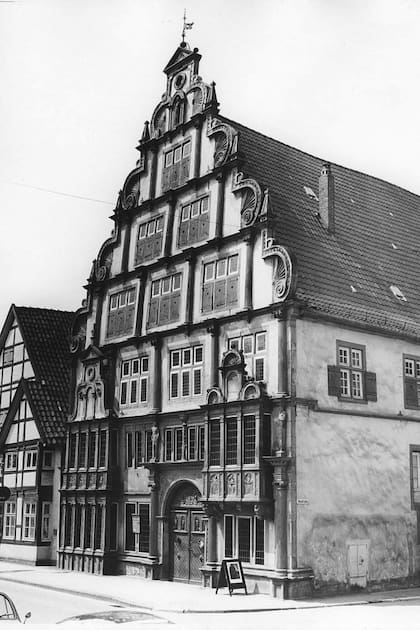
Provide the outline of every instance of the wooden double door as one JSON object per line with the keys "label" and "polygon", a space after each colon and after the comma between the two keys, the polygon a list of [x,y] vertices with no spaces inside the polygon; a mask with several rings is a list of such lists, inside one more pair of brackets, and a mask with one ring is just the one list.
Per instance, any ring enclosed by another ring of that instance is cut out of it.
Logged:
{"label": "wooden double door", "polygon": [[187,582],[201,582],[201,568],[204,564],[205,560],[205,538],[206,520],[202,509],[193,499],[192,504],[185,503],[185,499],[192,499],[187,495],[182,503],[178,501],[178,505],[173,504],[171,512],[170,550],[171,562],[171,576],[173,580]]}

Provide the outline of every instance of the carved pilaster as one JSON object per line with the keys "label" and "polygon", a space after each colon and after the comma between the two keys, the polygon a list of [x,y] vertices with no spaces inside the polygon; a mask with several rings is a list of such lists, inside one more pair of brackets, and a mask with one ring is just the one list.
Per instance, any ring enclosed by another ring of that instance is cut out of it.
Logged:
{"label": "carved pilaster", "polygon": [[149,189],[149,198],[154,200],[156,191],[157,167],[157,148],[154,144],[150,146],[151,156],[150,176]]}
{"label": "carved pilaster", "polygon": [[169,200],[168,214],[165,238],[164,249],[164,257],[168,257],[171,255],[174,219],[176,203],[176,197],[172,195]]}
{"label": "carved pilaster", "polygon": [[265,461],[272,465],[273,469],[273,484],[274,506],[275,539],[277,543],[276,548],[276,570],[287,570],[288,533],[287,526],[288,521],[287,504],[289,480],[288,479],[288,470],[291,460],[287,457],[277,457],[264,457]]}
{"label": "carved pilaster", "polygon": [[224,172],[219,172],[216,178],[217,182],[217,205],[216,210],[215,233],[215,238],[222,238],[223,234],[224,207],[225,187],[225,176]]}
{"label": "carved pilaster", "polygon": [[187,285],[186,304],[185,322],[190,325],[193,321],[194,299],[194,285],[196,262],[196,255],[194,249],[187,253],[186,259],[188,262],[188,276]]}
{"label": "carved pilaster", "polygon": [[195,132],[195,141],[194,164],[194,178],[199,178],[200,174],[201,158],[201,149],[202,127],[202,117],[197,117],[194,122]]}
{"label": "carved pilaster", "polygon": [[210,326],[207,327],[207,332],[210,333],[211,345],[210,357],[211,365],[210,369],[211,375],[211,387],[218,387],[219,383],[219,341],[219,326],[217,322],[213,322]]}
{"label": "carved pilaster", "polygon": [[152,393],[153,407],[154,411],[157,412],[161,411],[161,402],[162,398],[161,389],[161,340],[159,337],[153,337],[151,341],[152,345],[154,349],[153,356],[153,381],[152,385],[153,389]]}
{"label": "carved pilaster", "polygon": [[144,307],[145,289],[147,281],[147,268],[140,268],[138,271],[138,276],[140,284],[139,289],[139,296],[138,301],[136,322],[135,329],[135,336],[141,336],[144,311]]}
{"label": "carved pilaster", "polygon": [[245,252],[246,259],[245,264],[246,268],[245,279],[245,287],[244,308],[250,311],[253,307],[253,263],[254,243],[255,241],[253,231],[248,231],[250,232],[245,233],[244,240],[246,248],[246,254]]}

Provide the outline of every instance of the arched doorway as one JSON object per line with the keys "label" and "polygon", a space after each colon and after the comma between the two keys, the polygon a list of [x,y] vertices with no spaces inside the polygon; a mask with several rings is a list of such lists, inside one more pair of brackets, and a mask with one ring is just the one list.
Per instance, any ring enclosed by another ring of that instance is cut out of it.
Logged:
{"label": "arched doorway", "polygon": [[206,524],[205,517],[200,500],[200,492],[192,483],[185,483],[178,488],[173,497],[170,506],[170,542],[169,546],[170,564],[170,578],[175,581],[192,582],[201,582],[201,573],[200,568],[204,565],[205,543],[205,530]]}

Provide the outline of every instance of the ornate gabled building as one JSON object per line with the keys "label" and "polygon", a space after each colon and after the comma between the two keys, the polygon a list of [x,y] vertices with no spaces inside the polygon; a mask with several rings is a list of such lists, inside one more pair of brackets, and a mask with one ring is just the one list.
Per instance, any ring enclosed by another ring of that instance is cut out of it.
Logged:
{"label": "ornate gabled building", "polygon": [[60,567],[92,572],[137,574],[144,577],[199,582],[213,587],[223,557],[242,560],[249,588],[287,598],[306,595],[312,587],[341,589],[372,584],[417,582],[418,570],[417,516],[420,505],[420,329],[417,263],[420,200],[417,196],[375,178],[327,163],[220,116],[214,83],[206,84],[199,75],[200,54],[183,42],[165,67],[166,92],[143,129],[137,166],[126,179],[115,207],[113,235],[101,248],[89,278],[86,302],[76,315],[72,329],[73,405],[68,431],[61,497]]}
{"label": "ornate gabled building", "polygon": [[65,429],[69,409],[70,357],[69,347],[70,327],[75,313],[46,309],[19,307],[12,305],[0,334],[0,412],[1,416],[0,447],[2,466],[2,484],[10,489],[10,498],[2,505],[1,558],[20,560],[37,564],[56,564],[56,553],[58,540],[59,500],[61,461],[66,434]]}

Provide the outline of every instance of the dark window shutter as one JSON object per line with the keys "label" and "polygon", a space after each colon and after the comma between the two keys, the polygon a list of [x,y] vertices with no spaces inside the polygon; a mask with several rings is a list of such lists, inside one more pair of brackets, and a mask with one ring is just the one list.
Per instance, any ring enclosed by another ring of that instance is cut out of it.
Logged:
{"label": "dark window shutter", "polygon": [[135,306],[133,303],[132,305],[128,305],[125,310],[126,311],[125,315],[124,332],[128,334],[133,332],[134,318],[135,310]]}
{"label": "dark window shutter", "polygon": [[410,408],[418,408],[418,398],[417,381],[414,379],[405,378],[404,383],[404,403],[405,407]]}
{"label": "dark window shutter", "polygon": [[365,372],[365,396],[366,400],[371,401],[377,401],[377,394],[376,377],[376,373],[370,372]]}
{"label": "dark window shutter", "polygon": [[334,365],[332,366],[328,366],[328,395],[340,397],[340,368]]}
{"label": "dark window shutter", "polygon": [[182,185],[187,181],[189,177],[190,163],[190,158],[188,157],[184,158],[181,162],[181,167],[180,171],[179,180],[180,185]]}
{"label": "dark window shutter", "polygon": [[160,257],[162,248],[162,235],[160,232],[158,235],[154,237],[153,248],[153,257],[155,258]]}
{"label": "dark window shutter", "polygon": [[169,322],[170,301],[170,297],[171,296],[167,295],[161,298],[160,309],[159,320],[159,324],[164,324]]}
{"label": "dark window shutter", "polygon": [[141,263],[144,259],[144,239],[142,239],[138,241],[136,251],[136,264]]}
{"label": "dark window shutter", "polygon": [[198,220],[199,219],[195,218],[190,220],[190,225],[189,240],[189,244],[197,242],[198,238]]}
{"label": "dark window shutter", "polygon": [[152,258],[153,256],[153,237],[147,237],[144,241],[144,247],[143,260],[148,260]]}
{"label": "dark window shutter", "polygon": [[207,240],[209,235],[209,214],[207,213],[204,215],[200,215],[199,221],[198,232],[198,240]]}
{"label": "dark window shutter", "polygon": [[213,307],[213,284],[208,284],[203,287],[202,294],[202,312],[208,312],[212,311]]}
{"label": "dark window shutter", "polygon": [[176,294],[171,296],[170,303],[170,320],[171,322],[178,321],[178,320],[180,316],[180,299],[181,299],[179,294]]}
{"label": "dark window shutter", "polygon": [[224,278],[223,280],[219,280],[215,282],[215,286],[214,307],[218,308],[226,306],[226,281]]}
{"label": "dark window shutter", "polygon": [[171,169],[170,182],[171,187],[177,187],[179,183],[180,167],[179,162],[178,164],[172,165]]}
{"label": "dark window shutter", "polygon": [[188,242],[188,231],[189,221],[184,221],[180,223],[179,238],[178,244],[180,248],[181,247],[185,246]]}
{"label": "dark window shutter", "polygon": [[170,188],[170,175],[171,171],[170,167],[164,169],[162,175],[162,191],[164,192]]}
{"label": "dark window shutter", "polygon": [[227,284],[227,304],[230,305],[236,305],[238,302],[238,277],[233,277],[235,278],[229,278]]}
{"label": "dark window shutter", "polygon": [[148,323],[149,326],[156,326],[158,321],[158,316],[159,298],[155,298],[150,301]]}
{"label": "dark window shutter", "polygon": [[115,334],[116,320],[116,315],[115,311],[109,313],[107,331],[107,336],[109,337],[114,335]]}
{"label": "dark window shutter", "polygon": [[117,310],[116,323],[116,328],[115,332],[116,334],[120,334],[124,332],[125,312],[125,308],[121,308]]}

